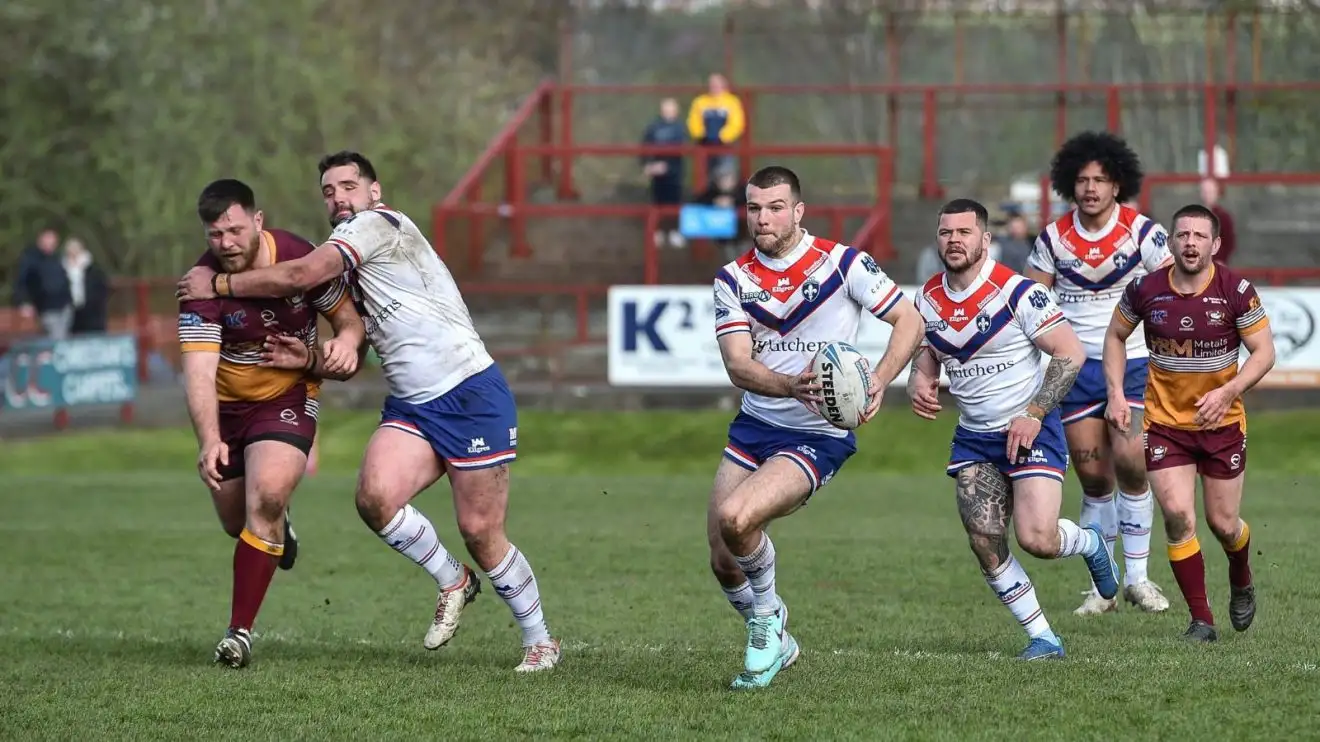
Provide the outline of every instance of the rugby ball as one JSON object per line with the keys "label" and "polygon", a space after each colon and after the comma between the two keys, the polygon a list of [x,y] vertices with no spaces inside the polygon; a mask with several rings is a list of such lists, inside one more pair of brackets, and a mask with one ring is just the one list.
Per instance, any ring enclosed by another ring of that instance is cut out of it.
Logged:
{"label": "rugby ball", "polygon": [[816,374],[816,383],[821,384],[820,396],[823,401],[818,405],[820,413],[829,423],[838,428],[848,430],[856,429],[863,423],[862,417],[868,404],[871,382],[869,362],[854,346],[843,342],[830,342],[814,355],[810,370]]}

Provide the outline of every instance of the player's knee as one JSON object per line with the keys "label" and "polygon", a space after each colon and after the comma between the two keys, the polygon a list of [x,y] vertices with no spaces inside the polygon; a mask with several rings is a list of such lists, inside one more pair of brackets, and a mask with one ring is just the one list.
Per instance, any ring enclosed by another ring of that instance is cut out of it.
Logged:
{"label": "player's knee", "polygon": [[1195,513],[1170,510],[1165,509],[1163,514],[1166,534],[1166,539],[1171,543],[1182,542],[1195,535]]}
{"label": "player's knee", "polygon": [[1059,544],[1059,537],[1057,527],[1053,525],[1048,528],[1040,529],[1018,529],[1017,537],[1019,545],[1025,552],[1037,558],[1044,559],[1052,559],[1058,556]]}
{"label": "player's knee", "polygon": [[461,536],[469,549],[479,548],[483,545],[497,541],[503,536],[503,518],[497,513],[480,511],[458,513],[457,524]]}
{"label": "player's knee", "polygon": [[358,515],[363,522],[374,531],[378,532],[387,527],[400,508],[392,506],[388,499],[368,488],[359,487],[355,497],[355,504]]}
{"label": "player's knee", "polygon": [[982,571],[988,573],[998,569],[1001,564],[1008,559],[1006,536],[977,533],[968,533],[969,544],[981,567]]}
{"label": "player's knee", "polygon": [[1123,492],[1134,493],[1144,492],[1147,487],[1147,474],[1143,449],[1138,446],[1135,450],[1124,451],[1122,455],[1116,454],[1114,458],[1114,470],[1118,486]]}
{"label": "player's knee", "polygon": [[738,498],[730,497],[718,508],[717,519],[720,534],[724,541],[742,539],[759,528],[760,524],[753,522],[750,511]]}
{"label": "player's knee", "polygon": [[1207,509],[1206,517],[1207,523],[1215,537],[1222,543],[1232,544],[1238,536],[1239,524],[1239,518],[1237,514],[1211,510]]}
{"label": "player's knee", "polygon": [[1104,498],[1113,493],[1115,482],[1107,468],[1102,465],[1078,465],[1074,467],[1084,496],[1091,498]]}

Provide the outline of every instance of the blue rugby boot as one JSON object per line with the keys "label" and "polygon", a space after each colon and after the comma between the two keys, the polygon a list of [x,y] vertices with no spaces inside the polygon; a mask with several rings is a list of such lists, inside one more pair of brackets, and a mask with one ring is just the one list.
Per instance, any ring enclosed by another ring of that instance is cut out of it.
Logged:
{"label": "blue rugby boot", "polygon": [[1110,555],[1102,532],[1098,524],[1092,523],[1084,527],[1094,534],[1100,546],[1093,554],[1083,556],[1093,582],[1100,597],[1106,600],[1114,599],[1119,590],[1119,579],[1115,562]]}
{"label": "blue rugby boot", "polygon": [[747,673],[758,675],[767,671],[780,662],[785,640],[788,612],[785,604],[781,599],[778,609],[771,615],[755,615],[747,621],[748,636],[745,654],[745,669]]}
{"label": "blue rugby boot", "polygon": [[1053,642],[1046,636],[1033,638],[1022,652],[1018,655],[1019,659],[1030,661],[1049,659],[1063,659],[1066,655],[1061,639],[1055,635]]}
{"label": "blue rugby boot", "polygon": [[784,670],[796,663],[800,656],[800,647],[794,638],[786,632],[780,656],[772,667],[768,670],[759,674],[744,672],[737,676],[732,683],[731,688],[735,690],[742,690],[755,689],[767,687],[780,671]]}

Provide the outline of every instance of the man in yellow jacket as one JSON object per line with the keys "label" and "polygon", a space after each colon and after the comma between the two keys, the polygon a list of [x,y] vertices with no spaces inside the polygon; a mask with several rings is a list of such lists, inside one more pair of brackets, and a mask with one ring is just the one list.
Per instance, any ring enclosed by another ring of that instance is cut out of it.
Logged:
{"label": "man in yellow jacket", "polygon": [[[703,146],[728,146],[737,141],[744,133],[746,124],[744,110],[740,99],[728,89],[728,81],[721,74],[711,74],[708,83],[708,92],[695,98],[691,105],[687,123],[692,140]],[[736,158],[731,155],[712,155],[707,158],[707,178],[713,182],[715,173],[723,169],[736,171]]]}

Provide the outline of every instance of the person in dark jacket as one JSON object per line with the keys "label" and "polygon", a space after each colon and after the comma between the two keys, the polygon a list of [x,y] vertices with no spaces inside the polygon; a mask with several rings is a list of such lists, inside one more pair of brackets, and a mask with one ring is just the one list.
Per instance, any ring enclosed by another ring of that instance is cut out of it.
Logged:
{"label": "person in dark jacket", "polygon": [[[683,199],[684,158],[680,155],[672,156],[642,155],[643,172],[650,178],[652,204],[658,206],[679,206]],[[680,109],[676,100],[668,98],[661,102],[659,116],[646,128],[642,144],[649,146],[681,146],[689,143],[688,133],[684,124],[680,119]],[[656,244],[660,245],[667,241],[671,247],[678,248],[684,246],[684,239],[677,229],[677,216],[662,217],[660,228],[655,235]]]}
{"label": "person in dark jacket", "polygon": [[37,317],[46,335],[53,339],[66,339],[70,331],[73,317],[72,300],[68,277],[58,253],[59,235],[54,229],[47,229],[39,234],[36,244],[26,249],[21,256],[14,289],[14,302],[24,317]]}
{"label": "person in dark jacket", "polygon": [[106,274],[93,259],[81,240],[75,237],[66,240],[63,251],[63,264],[69,280],[73,314],[71,332],[74,335],[106,332],[108,323],[109,280]]}

